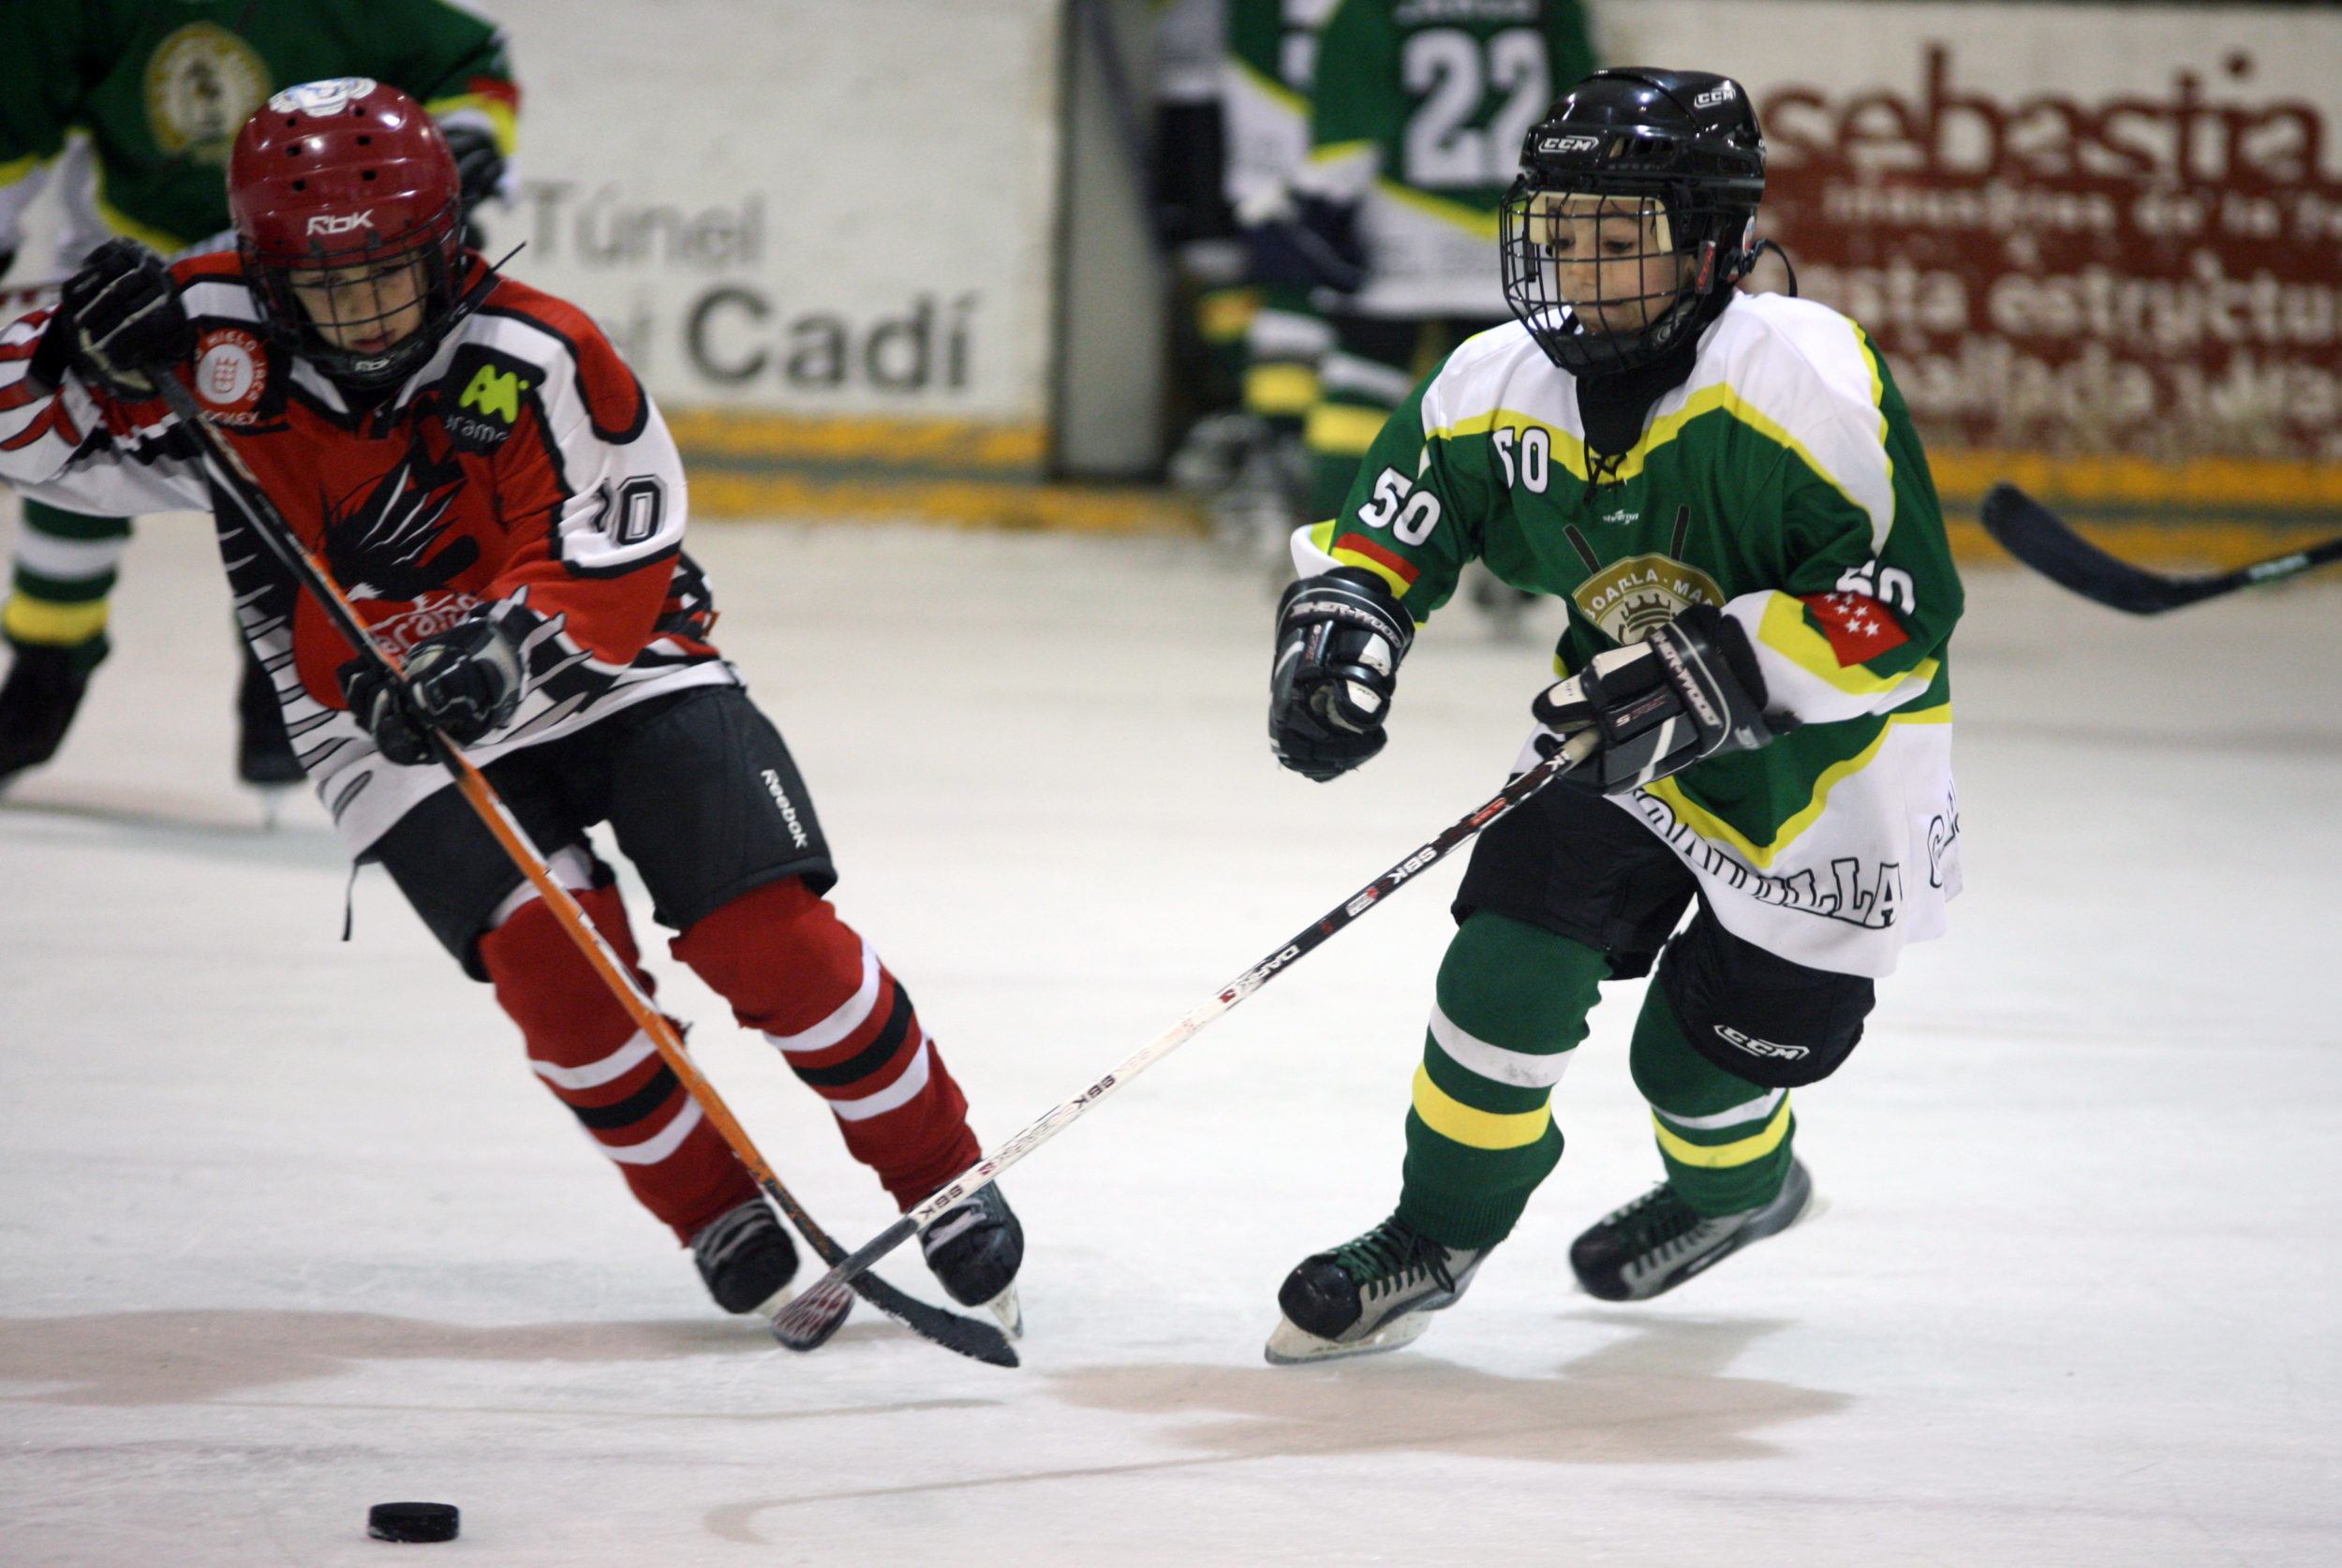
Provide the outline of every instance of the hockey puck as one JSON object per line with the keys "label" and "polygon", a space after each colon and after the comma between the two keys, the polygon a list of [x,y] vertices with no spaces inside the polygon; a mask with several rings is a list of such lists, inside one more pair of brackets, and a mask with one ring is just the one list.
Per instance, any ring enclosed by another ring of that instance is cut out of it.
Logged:
{"label": "hockey puck", "polygon": [[373,1539],[399,1543],[434,1543],[455,1539],[459,1527],[459,1510],[452,1504],[424,1501],[397,1501],[374,1504],[368,1512],[368,1533]]}

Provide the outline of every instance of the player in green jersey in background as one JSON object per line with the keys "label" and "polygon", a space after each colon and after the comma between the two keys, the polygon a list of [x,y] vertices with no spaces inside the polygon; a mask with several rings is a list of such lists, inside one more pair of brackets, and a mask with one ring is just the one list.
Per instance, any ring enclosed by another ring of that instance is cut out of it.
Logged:
{"label": "player in green jersey in background", "polygon": [[[1312,480],[1306,516],[1329,517],[1347,495],[1369,443],[1420,375],[1463,338],[1505,319],[1494,264],[1498,213],[1523,135],[1564,85],[1584,76],[1596,63],[1578,0],[1341,0],[1319,34],[1311,94],[1310,154],[1294,179],[1297,217],[1311,241],[1318,302],[1334,341],[1319,363],[1319,394],[1305,425]],[[1519,609],[1516,596],[1488,593],[1484,585],[1475,596],[1499,614]]]}
{"label": "player in green jersey in background", "polygon": [[[90,249],[111,235],[130,235],[167,256],[231,245],[224,169],[235,133],[270,95],[294,83],[366,75],[408,91],[437,119],[456,159],[467,210],[498,188],[514,144],[518,96],[502,35],[492,22],[448,0],[84,0],[23,7],[0,58],[0,275],[6,275],[20,245],[22,212],[54,172],[66,214],[57,271],[70,274]],[[79,708],[92,673],[108,652],[109,599],[131,528],[128,518],[82,516],[27,497],[0,629],[14,653],[0,690],[0,782],[53,756]],[[283,786],[301,780],[268,675],[247,655],[239,698],[238,773],[248,783]]]}
{"label": "player in green jersey in background", "polygon": [[1328,780],[1379,751],[1400,660],[1475,558],[1510,585],[1564,599],[1569,620],[1523,763],[1591,726],[1601,749],[1483,834],[1460,889],[1407,1124],[1397,1212],[1362,1236],[1302,1261],[1282,1285],[1272,1362],[1356,1354],[1404,1344],[1460,1294],[1563,1152],[1548,1104],[1605,982],[1655,973],[1632,1036],[1631,1071],[1653,1110],[1664,1181],[1579,1236],[1570,1260],[1582,1286],[1605,1300],[1652,1297],[1801,1217],[1813,1189],[1795,1153],[1790,1094],[1845,1061],[1904,942],[1939,935],[1960,880],[1947,644],[1963,602],[1924,454],[1890,374],[1858,325],[1827,306],[1735,288],[1764,246],[1753,234],[1765,159],[1756,116],[1738,83],[1708,73],[1628,68],[1588,77],[1531,128],[1502,213],[1502,279],[1513,320],[1459,347],[1380,429],[1341,512],[1294,540],[1301,574],[1281,607],[1270,717],[1271,744],[1286,767]]}

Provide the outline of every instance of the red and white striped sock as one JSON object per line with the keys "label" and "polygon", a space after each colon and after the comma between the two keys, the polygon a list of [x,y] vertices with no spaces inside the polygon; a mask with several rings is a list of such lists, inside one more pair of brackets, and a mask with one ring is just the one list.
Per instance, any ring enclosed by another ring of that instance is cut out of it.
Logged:
{"label": "red and white striped sock", "polygon": [[[531,897],[480,940],[480,951],[501,1006],[522,1029],[533,1071],[576,1117],[601,1153],[613,1161],[640,1202],[685,1241],[710,1219],[757,1196],[754,1182],[639,1028],[585,960],[541,900]],[[647,993],[651,988],[615,887],[575,889],[574,895],[610,946],[632,968]]]}
{"label": "red and white striped sock", "polygon": [[981,1150],[967,1124],[965,1099],[920,1022],[907,992],[865,940],[794,878],[753,889],[705,917],[672,943],[673,951],[731,1002],[741,1024],[763,1031],[800,1078],[829,1102],[851,1154],[874,1170],[900,1207],[909,1207],[981,1157]]}

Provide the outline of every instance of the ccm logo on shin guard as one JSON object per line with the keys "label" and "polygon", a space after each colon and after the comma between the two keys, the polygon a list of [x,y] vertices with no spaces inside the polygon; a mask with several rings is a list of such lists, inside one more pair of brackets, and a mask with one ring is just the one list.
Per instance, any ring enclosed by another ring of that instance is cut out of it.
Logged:
{"label": "ccm logo on shin guard", "polygon": [[1727,1043],[1738,1049],[1756,1057],[1790,1059],[1801,1058],[1811,1054],[1808,1046],[1779,1043],[1755,1038],[1724,1025],[1715,1025],[1712,1031]]}
{"label": "ccm logo on shin guard", "polygon": [[800,821],[798,813],[774,768],[761,769],[761,777],[782,816],[794,846],[799,849],[805,849],[810,840]]}

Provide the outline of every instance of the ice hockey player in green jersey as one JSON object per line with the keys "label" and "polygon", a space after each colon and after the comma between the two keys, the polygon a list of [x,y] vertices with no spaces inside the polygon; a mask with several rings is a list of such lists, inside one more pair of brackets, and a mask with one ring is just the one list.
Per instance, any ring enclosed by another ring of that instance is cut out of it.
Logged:
{"label": "ice hockey player in green jersey", "polygon": [[1279,760],[1312,778],[1330,779],[1379,751],[1401,658],[1474,558],[1509,584],[1564,599],[1569,621],[1522,764],[1591,726],[1603,739],[1593,758],[1486,831],[1460,886],[1406,1125],[1406,1154],[1397,1211],[1357,1239],[1304,1259],[1284,1282],[1268,1359],[1282,1363],[1392,1348],[1458,1299],[1563,1153],[1548,1103],[1605,982],[1655,973],[1632,1036],[1631,1072],[1651,1106],[1665,1180],[1579,1236],[1570,1262],[1586,1291],[1611,1301],[1652,1297],[1801,1218],[1813,1188],[1795,1152],[1790,1094],[1844,1063],[1904,942],[1938,936],[1959,882],[1959,821],[1949,766],[1949,636],[1963,605],[1925,457],[1889,370],[1857,323],[1818,303],[1736,288],[1755,259],[1765,151],[1753,108],[1736,81],[1701,72],[1623,68],[1589,76],[1530,129],[1502,214],[1502,281],[1513,321],[1461,344],[1380,430],[1341,513],[1295,536],[1301,574],[1281,605],[1269,729]]}
{"label": "ice hockey player in green jersey", "polygon": [[1334,266],[1321,266],[1317,279],[1336,343],[1320,363],[1321,397],[1308,420],[1307,439],[1316,476],[1311,516],[1323,519],[1346,495],[1366,445],[1426,364],[1468,334],[1505,319],[1494,265],[1498,213],[1523,135],[1559,91],[1594,67],[1584,17],[1576,0],[1341,0],[1320,35],[1312,85],[1310,155],[1294,180],[1298,213]]}
{"label": "ice hockey player in green jersey", "polygon": [[[446,0],[84,0],[25,7],[0,56],[0,275],[18,251],[22,211],[46,185],[55,187],[65,217],[57,271],[70,274],[100,241],[126,234],[170,257],[232,244],[224,176],[230,144],[248,116],[274,92],[317,79],[365,75],[406,90],[434,116],[456,158],[467,210],[497,189],[513,148],[519,96],[500,30],[472,10]],[[131,528],[127,518],[82,516],[27,497],[0,629],[13,653],[0,692],[0,782],[53,756],[76,715],[94,670],[108,653],[109,599]],[[270,678],[247,655],[238,702],[237,773],[249,783],[281,787],[301,780]]]}

